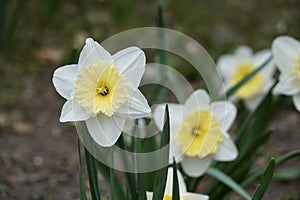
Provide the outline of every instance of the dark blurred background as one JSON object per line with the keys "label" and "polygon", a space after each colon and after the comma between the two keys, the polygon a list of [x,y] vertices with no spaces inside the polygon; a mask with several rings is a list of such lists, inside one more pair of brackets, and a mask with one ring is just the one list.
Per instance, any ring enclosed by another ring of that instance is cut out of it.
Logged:
{"label": "dark blurred background", "polygon": [[[279,35],[287,34],[300,39],[300,0],[275,0],[271,1],[251,0],[209,0],[168,0],[155,1],[121,0],[41,0],[37,1],[11,0],[0,0],[0,199],[39,199],[43,200],[58,199],[79,199],[78,186],[76,132],[75,128],[68,124],[60,124],[58,120],[61,107],[64,101],[54,90],[51,79],[54,70],[60,66],[70,63],[76,53],[76,49],[80,51],[87,37],[92,37],[99,42],[119,32],[134,28],[149,26],[156,26],[158,4],[162,6],[164,23],[166,28],[174,29],[188,35],[199,42],[215,60],[219,55],[233,51],[239,45],[246,44],[257,50],[270,47],[273,39]],[[277,116],[273,125],[278,134],[273,134],[267,146],[275,155],[299,148],[300,134],[296,135],[297,127],[300,121],[298,112],[286,110]],[[299,199],[299,179],[276,183],[270,186],[267,199]],[[186,71],[186,76],[195,82],[199,81],[192,72]],[[169,61],[176,69],[183,65],[180,60]],[[108,194],[107,187],[103,182],[101,189],[103,194]],[[257,162],[265,162],[262,155]]]}

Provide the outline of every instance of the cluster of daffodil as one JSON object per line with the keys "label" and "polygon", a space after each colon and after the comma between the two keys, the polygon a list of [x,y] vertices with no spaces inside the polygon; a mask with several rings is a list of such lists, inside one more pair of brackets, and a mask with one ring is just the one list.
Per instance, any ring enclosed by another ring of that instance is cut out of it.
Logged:
{"label": "cluster of daffodil", "polygon": [[239,47],[234,53],[233,55],[225,55],[219,58],[217,63],[225,80],[226,87],[229,88],[239,82],[258,67],[264,63],[268,58],[273,57],[263,69],[236,92],[234,99],[240,99],[244,100],[245,104],[248,109],[253,110],[259,103],[274,83],[275,82],[274,75],[276,68],[278,69],[280,73],[279,82],[273,90],[273,94],[280,94],[292,96],[294,104],[297,110],[300,111],[300,98],[299,94],[300,88],[300,42],[291,37],[287,36],[280,36],[274,40],[271,50],[266,49],[253,54],[251,48],[244,46]]}
{"label": "cluster of daffodil", "polygon": [[[300,112],[300,42],[288,36],[280,36],[274,40],[271,50],[263,50],[254,54],[248,46],[242,46],[235,51],[233,55],[225,55],[219,58],[217,64],[224,79],[225,87],[229,89],[237,84],[263,64],[264,67],[236,91],[234,95],[227,100],[211,102],[211,98],[205,90],[197,89],[187,98],[184,104],[167,103],[154,106],[150,108],[144,95],[139,91],[138,87],[145,70],[146,59],[143,51],[137,47],[129,47],[112,55],[99,44],[91,38],[87,39],[85,45],[80,54],[78,64],[72,64],[58,68],[53,74],[53,83],[58,93],[67,100],[62,109],[60,120],[62,122],[84,121],[89,134],[98,145],[109,148],[117,142],[125,127],[126,119],[151,118],[159,130],[163,130],[165,124],[164,117],[165,109],[168,104],[170,129],[169,156],[169,163],[176,162],[186,177],[197,180],[207,171],[214,161],[233,161],[238,158],[239,152],[236,143],[231,138],[229,131],[234,122],[237,115],[237,109],[235,104],[240,98],[245,104],[246,108],[253,112],[276,82],[274,77],[277,66],[280,73],[278,82],[272,91],[274,95],[282,94],[292,96],[296,108]],[[188,192],[185,180],[179,170],[177,176],[180,199],[185,200],[208,199],[207,195]],[[172,199],[173,175],[173,169],[169,168],[167,175],[163,199],[165,200]],[[148,191],[145,195],[147,199],[152,199],[153,191]]]}

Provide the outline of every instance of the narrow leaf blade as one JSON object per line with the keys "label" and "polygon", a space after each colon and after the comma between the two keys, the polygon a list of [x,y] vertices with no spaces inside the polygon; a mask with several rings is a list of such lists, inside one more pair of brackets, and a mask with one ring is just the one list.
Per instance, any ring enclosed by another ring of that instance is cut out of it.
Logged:
{"label": "narrow leaf blade", "polygon": [[81,153],[80,146],[80,142],[78,138],[77,140],[78,153],[79,163],[79,178],[80,194],[80,200],[87,200],[87,198],[85,190],[84,182],[83,178],[82,165]]}
{"label": "narrow leaf blade", "polygon": [[234,191],[245,199],[250,200],[251,198],[249,194],[238,184],[232,179],[230,177],[219,170],[215,168],[209,168],[206,173],[213,177],[217,179],[229,187]]}
{"label": "narrow leaf blade", "polygon": [[98,180],[98,172],[97,170],[95,158],[92,156],[86,148],[84,148],[85,152],[86,163],[88,174],[90,187],[91,195],[93,200],[101,200],[99,189]]}
{"label": "narrow leaf blade", "polygon": [[[153,200],[159,200],[163,199],[164,194],[166,185],[167,178],[168,166],[166,166],[158,171],[156,174],[154,185]],[[162,148],[169,144],[170,138],[170,134],[169,115],[169,110],[168,105],[166,105],[165,116],[165,122],[161,136],[161,148]],[[169,160],[169,148],[166,152],[162,153],[162,154],[160,157],[161,162],[168,162]]]}
{"label": "narrow leaf blade", "polygon": [[177,168],[175,158],[173,161],[173,181],[172,196],[172,200],[180,200],[180,196],[179,185],[178,181]]}
{"label": "narrow leaf blade", "polygon": [[252,200],[261,200],[269,184],[272,179],[272,178],[274,171],[275,164],[275,160],[276,159],[272,158],[268,165],[263,177],[254,194]]}

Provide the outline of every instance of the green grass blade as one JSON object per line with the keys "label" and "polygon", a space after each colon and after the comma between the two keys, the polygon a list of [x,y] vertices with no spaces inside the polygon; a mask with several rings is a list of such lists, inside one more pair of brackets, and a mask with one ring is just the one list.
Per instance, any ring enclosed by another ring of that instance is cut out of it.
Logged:
{"label": "green grass blade", "polygon": [[[153,200],[159,200],[163,199],[164,194],[166,185],[167,178],[168,166],[167,166],[157,171],[154,183],[154,185]],[[162,148],[169,144],[170,140],[170,131],[169,114],[169,110],[168,105],[166,105],[165,116],[165,122],[161,136],[161,143],[160,147]],[[169,149],[165,152],[163,152],[159,159],[161,163],[168,163],[169,159]]]}
{"label": "green grass blade", "polygon": [[179,185],[178,180],[177,167],[175,159],[173,161],[173,181],[172,196],[172,200],[180,200],[180,196]]}
{"label": "green grass blade", "polygon": [[78,153],[79,163],[79,178],[80,194],[80,200],[87,200],[87,198],[85,190],[84,182],[83,178],[82,165],[81,153],[80,146],[80,142],[78,138],[77,140]]}
{"label": "green grass blade", "polygon": [[95,159],[89,152],[86,148],[84,148],[85,152],[86,163],[88,174],[90,187],[91,195],[93,200],[101,200],[99,189],[98,180],[98,173],[96,165],[96,161]]}
{"label": "green grass blade", "polygon": [[224,173],[219,170],[215,168],[210,168],[207,170],[207,174],[208,174],[226,185],[242,197],[247,200],[250,200],[251,198],[249,194],[238,184],[230,177]]}
{"label": "green grass blade", "polygon": [[235,85],[229,89],[226,93],[227,94],[219,99],[225,99],[230,97],[231,96],[238,90],[246,83],[252,78],[261,70],[271,61],[272,57],[271,55],[267,60],[258,67],[251,73],[245,77],[245,78],[240,81]]}
{"label": "green grass blade", "polygon": [[263,177],[254,194],[252,200],[261,200],[269,184],[272,179],[273,174],[275,165],[275,160],[276,159],[272,158],[268,165]]}
{"label": "green grass blade", "polygon": [[[300,156],[300,149],[298,150],[292,151],[285,154],[277,157],[275,161],[275,164],[276,166],[290,159],[295,157]],[[243,182],[243,184],[246,184],[251,182],[259,177],[263,174],[266,169],[265,165],[249,173],[249,175]]]}

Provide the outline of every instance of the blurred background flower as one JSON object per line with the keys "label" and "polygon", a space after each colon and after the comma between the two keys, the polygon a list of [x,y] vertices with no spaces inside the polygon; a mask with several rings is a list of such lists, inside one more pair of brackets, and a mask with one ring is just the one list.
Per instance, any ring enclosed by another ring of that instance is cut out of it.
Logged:
{"label": "blurred background flower", "polygon": [[[246,46],[239,46],[233,54],[222,55],[218,58],[217,65],[219,68],[224,79],[225,84],[225,88],[229,89],[235,85],[256,69],[266,62],[271,58],[271,50],[267,49],[258,51],[259,52],[254,53],[250,47]],[[235,100],[242,99],[249,110],[252,110],[256,108],[275,81],[273,77],[275,73],[275,67],[272,59],[267,64],[264,68],[243,86],[237,91],[233,98]]]}
{"label": "blurred background flower", "polygon": [[280,36],[274,40],[272,46],[272,50],[274,57],[275,62],[280,72],[279,82],[273,90],[274,94],[281,94],[291,96],[294,104],[297,110],[300,111],[300,42],[289,36]]}

